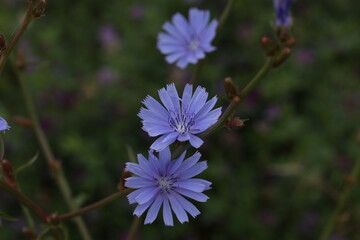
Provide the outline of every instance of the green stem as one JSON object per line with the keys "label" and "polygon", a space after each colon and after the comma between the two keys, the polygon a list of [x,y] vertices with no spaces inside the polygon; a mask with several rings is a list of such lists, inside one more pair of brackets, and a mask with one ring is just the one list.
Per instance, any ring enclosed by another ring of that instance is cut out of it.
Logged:
{"label": "green stem", "polygon": [[[216,30],[217,33],[219,33],[221,29],[224,25],[230,13],[231,9],[233,5],[234,0],[228,0],[227,4],[221,15],[218,26]],[[190,83],[194,85],[196,85],[198,82],[204,63],[205,59],[201,59],[196,65],[195,69],[192,76]]]}
{"label": "green stem", "polygon": [[33,10],[35,5],[35,1],[34,0],[30,0],[29,2],[28,0],[28,6],[26,14],[22,23],[20,27],[16,33],[14,37],[13,37],[0,58],[0,75],[11,52],[18,42],[20,38],[23,34],[31,22],[33,18]]}
{"label": "green stem", "polygon": [[266,76],[273,67],[274,58],[272,57],[268,57],[265,62],[263,66],[251,81],[246,85],[244,89],[240,91],[239,97],[234,97],[230,104],[217,122],[203,133],[198,136],[200,137],[204,137],[214,132],[219,129],[226,123],[233,113],[238,105],[240,101],[240,97],[242,99],[246,97],[255,86],[260,80],[266,77]]}
{"label": "green stem", "polygon": [[[41,128],[38,116],[36,112],[32,98],[23,80],[14,68],[12,65],[12,70],[13,70],[21,89],[21,92],[23,96],[26,107],[32,121],[32,125],[34,129],[37,139],[53,176],[57,183],[61,193],[67,205],[72,212],[78,208],[73,200],[71,189],[66,179],[62,168],[60,163],[56,160],[46,137],[42,128]],[[91,240],[91,237],[87,228],[84,222],[81,218],[76,218],[75,222],[84,240]]]}
{"label": "green stem", "polygon": [[127,237],[126,240],[135,240],[136,238],[141,218],[136,216],[134,216],[132,224]]}
{"label": "green stem", "polygon": [[99,201],[85,207],[81,208],[69,213],[64,214],[59,216],[58,219],[62,221],[70,219],[84,214],[95,209],[99,208],[112,202],[117,199],[122,197],[134,191],[134,189],[125,189],[127,190],[120,191],[113,194]]}
{"label": "green stem", "polygon": [[265,64],[263,66],[253,79],[245,86],[245,88],[240,91],[240,95],[238,95],[242,98],[245,98],[259,81],[264,78],[273,67],[273,64],[275,60],[275,57],[267,57]]}
{"label": "green stem", "polygon": [[217,32],[219,32],[219,30],[223,27],[225,23],[228,18],[229,15],[234,2],[234,0],[228,0],[228,2],[220,18],[219,23],[217,28]]}
{"label": "green stem", "polygon": [[[328,221],[326,225],[319,238],[319,240],[328,240],[329,237],[332,232],[339,215],[342,211],[345,205],[354,186],[354,183],[348,183],[344,188],[340,196],[340,198],[336,207]],[[355,164],[355,166],[351,174],[351,178],[355,180],[357,180],[359,176],[360,172],[360,159],[358,159]]]}
{"label": "green stem", "polygon": [[22,204],[31,210],[45,222],[49,222],[47,221],[49,220],[47,214],[35,203],[29,198],[23,194],[15,188],[10,186],[5,182],[1,180],[0,181],[0,188],[11,195],[16,199]]}

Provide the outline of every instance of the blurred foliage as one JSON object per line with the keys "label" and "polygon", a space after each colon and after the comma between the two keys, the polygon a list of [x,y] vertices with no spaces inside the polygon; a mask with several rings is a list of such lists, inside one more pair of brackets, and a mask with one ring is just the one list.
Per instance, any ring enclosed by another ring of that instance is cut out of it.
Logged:
{"label": "blurred foliage", "polygon": [[[360,128],[360,80],[359,61],[360,57],[359,2],[342,0],[320,1],[298,0],[293,7],[294,25],[293,34],[298,40],[291,57],[284,65],[274,71],[242,102],[237,112],[238,117],[250,119],[242,129],[234,131],[222,130],[208,138],[200,150],[210,166],[201,176],[213,183],[213,189],[207,192],[211,199],[206,203],[196,203],[203,214],[187,223],[165,228],[161,218],[151,225],[140,226],[140,239],[273,239],[316,239],[336,204],[344,179],[360,156],[355,137]],[[172,81],[181,87],[190,80],[194,66],[182,70],[168,65],[156,47],[157,36],[163,24],[177,11],[187,15],[187,9],[194,6],[210,9],[212,16],[218,18],[227,1],[178,0],[136,1],[69,1],[49,1],[44,16],[32,23],[17,48],[25,52],[28,64],[24,76],[27,85],[31,90],[44,128],[57,157],[61,161],[74,193],[88,204],[116,191],[121,172],[128,159],[126,146],[131,146],[136,153],[145,153],[153,140],[141,128],[141,122],[137,116],[142,100],[147,94],[157,96],[157,90]],[[226,25],[216,39],[217,50],[207,56],[200,83],[212,94],[224,95],[222,80],[230,75],[239,86],[243,88],[265,60],[258,40],[264,35],[272,36],[271,22],[274,16],[271,1],[236,0]],[[13,128],[5,134],[6,150],[5,157],[16,166],[20,166],[32,158],[39,149],[32,130],[17,124],[13,118],[27,116],[19,90],[10,77],[0,81],[0,112]],[[124,239],[131,223],[133,207],[124,198],[84,216],[94,239]],[[67,211],[55,185],[48,172],[42,155],[35,164],[19,174],[19,181],[24,191],[47,210],[62,213]],[[337,224],[332,239],[360,239],[360,221],[359,190],[355,189],[345,210]],[[18,26],[26,8],[26,0],[0,0],[0,30],[8,39]],[[23,239],[21,228],[26,224],[23,220],[14,222],[3,220],[0,229],[0,239]],[[18,203],[0,190],[0,211],[24,220]],[[72,239],[80,239],[73,223],[69,222],[67,226]],[[226,106],[227,102],[222,99],[219,104]]]}

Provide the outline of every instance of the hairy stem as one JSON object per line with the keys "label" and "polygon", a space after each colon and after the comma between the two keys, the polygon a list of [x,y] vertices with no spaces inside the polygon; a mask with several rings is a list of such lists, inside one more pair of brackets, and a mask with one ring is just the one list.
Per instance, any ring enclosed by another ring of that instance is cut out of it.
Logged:
{"label": "hairy stem", "polygon": [[[348,182],[350,183],[347,183],[342,192],[336,207],[328,221],[319,238],[319,240],[327,240],[332,232],[339,215],[342,211],[344,207],[355,184],[352,182]],[[352,178],[354,182],[358,179],[360,172],[360,159],[358,159],[355,164],[355,166],[351,174],[351,180]]]}
{"label": "hairy stem", "polygon": [[134,216],[133,221],[128,234],[126,240],[135,240],[136,238],[141,218],[137,216]]}
{"label": "hairy stem", "polygon": [[59,216],[58,219],[62,221],[70,219],[84,214],[95,209],[99,208],[112,202],[117,199],[122,197],[134,191],[133,189],[125,189],[127,190],[120,191],[113,194],[99,201],[87,206],[76,210],[69,213],[64,214]]}
{"label": "hairy stem", "polygon": [[21,204],[25,206],[33,212],[45,222],[47,222],[49,221],[48,216],[42,209],[42,208],[35,203],[29,198],[23,194],[18,190],[15,188],[10,186],[5,182],[1,180],[0,181],[0,188],[11,195],[21,203]]}
{"label": "hairy stem", "polygon": [[[219,32],[224,25],[230,13],[231,9],[233,5],[234,0],[228,0],[227,4],[221,15],[218,26],[216,30],[217,34]],[[190,82],[191,84],[196,85],[198,82],[204,63],[205,59],[200,59],[197,64],[194,71]]]}
{"label": "hairy stem", "polygon": [[[69,185],[66,179],[62,168],[60,162],[56,160],[47,139],[41,126],[39,120],[32,98],[23,80],[20,75],[16,71],[14,66],[11,66],[15,77],[16,77],[21,89],[21,93],[23,96],[26,107],[32,121],[32,125],[34,129],[39,144],[47,162],[53,177],[54,177],[62,195],[67,205],[71,211],[78,209],[73,199],[72,193]],[[91,240],[91,237],[87,228],[84,222],[81,218],[76,218],[75,222],[84,240]]]}
{"label": "hairy stem", "polygon": [[28,7],[23,21],[20,27],[13,38],[11,40],[3,53],[0,57],[0,75],[11,52],[18,42],[20,38],[23,34],[32,20],[33,18],[33,10],[35,6],[35,1],[33,0],[29,0],[28,3]]}

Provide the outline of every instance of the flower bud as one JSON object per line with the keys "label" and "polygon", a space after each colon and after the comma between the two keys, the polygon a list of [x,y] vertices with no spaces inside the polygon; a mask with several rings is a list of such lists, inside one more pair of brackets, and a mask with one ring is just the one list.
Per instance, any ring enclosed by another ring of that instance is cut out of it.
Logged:
{"label": "flower bud", "polygon": [[28,118],[20,116],[15,116],[13,119],[14,122],[22,126],[27,127],[31,127],[32,125],[32,121]]}
{"label": "flower bud", "polygon": [[239,128],[245,126],[245,121],[249,120],[247,119],[241,119],[237,117],[233,117],[228,120],[227,127],[228,127],[232,129]]}
{"label": "flower bud", "polygon": [[233,83],[232,78],[228,77],[224,79],[224,85],[227,96],[232,99],[234,97],[238,95],[238,93],[236,85]]}
{"label": "flower bud", "polygon": [[25,235],[26,239],[31,240],[36,240],[37,237],[35,232],[29,228],[28,227],[24,227],[23,229],[22,227],[22,233]]}
{"label": "flower bud", "polygon": [[0,34],[0,55],[6,48],[6,41],[4,36],[1,32]]}
{"label": "flower bud", "polygon": [[57,213],[52,213],[49,217],[49,222],[55,225],[59,225],[61,222],[59,218]]}
{"label": "flower bud", "polygon": [[40,0],[36,7],[33,10],[33,14],[34,18],[40,18],[42,16],[45,9],[47,3],[46,0]]}
{"label": "flower bud", "polygon": [[8,160],[5,159],[1,161],[1,165],[7,181],[11,186],[15,186],[15,177],[12,165],[10,163]]}
{"label": "flower bud", "polygon": [[285,62],[290,55],[291,53],[291,49],[287,47],[285,47],[280,54],[274,64],[273,67],[277,67],[281,65],[284,61]]}
{"label": "flower bud", "polygon": [[122,171],[120,183],[118,187],[118,189],[122,191],[122,190],[126,189],[125,184],[125,179],[129,177],[131,177],[132,173],[129,171],[125,169]]}
{"label": "flower bud", "polygon": [[260,42],[267,56],[273,56],[278,48],[277,46],[269,37],[263,36],[260,40]]}

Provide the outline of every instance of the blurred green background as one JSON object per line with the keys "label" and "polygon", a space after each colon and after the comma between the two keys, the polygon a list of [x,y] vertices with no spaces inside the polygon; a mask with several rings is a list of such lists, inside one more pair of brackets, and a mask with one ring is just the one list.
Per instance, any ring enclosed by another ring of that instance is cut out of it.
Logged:
{"label": "blurred green background", "polygon": [[[293,34],[297,41],[290,59],[264,79],[240,105],[236,114],[247,121],[245,127],[234,131],[222,130],[208,138],[200,149],[204,159],[208,160],[209,168],[199,176],[213,182],[213,188],[205,193],[210,196],[208,203],[195,203],[202,213],[195,219],[182,225],[178,221],[174,227],[165,227],[160,217],[151,225],[141,225],[139,239],[234,239],[269,240],[316,239],[336,205],[346,176],[352,169],[355,161],[360,159],[359,147],[355,140],[360,127],[360,45],[359,18],[360,2],[346,0],[320,1],[298,0],[293,7],[294,25]],[[186,15],[190,7],[209,9],[212,17],[219,18],[227,1],[182,0],[96,1],[49,0],[44,16],[33,22],[16,48],[23,51],[28,64],[24,73],[24,78],[33,95],[42,124],[57,158],[61,161],[76,197],[89,204],[116,191],[122,169],[128,160],[127,145],[137,153],[145,154],[154,139],[141,130],[141,122],[137,115],[141,106],[141,101],[148,94],[157,98],[157,90],[173,81],[181,88],[191,77],[193,66],[183,70],[167,64],[163,56],[156,48],[156,38],[163,25],[176,11]],[[274,15],[271,1],[236,0],[227,23],[216,39],[217,51],[208,54],[199,84],[206,86],[211,96],[217,94],[221,99],[217,106],[226,106],[222,82],[225,77],[231,76],[239,87],[243,87],[262,65],[264,56],[258,40],[264,35],[272,36],[273,30],[271,25]],[[16,123],[16,117],[28,117],[19,89],[12,79],[3,75],[0,84],[0,112],[13,128],[4,135],[6,146],[5,157],[18,167],[34,156],[39,149],[32,130]],[[134,208],[124,198],[83,216],[94,239],[124,239],[133,219],[132,212]],[[24,192],[50,212],[66,213],[67,209],[48,171],[44,158],[41,154],[37,162],[18,176]],[[356,187],[338,221],[332,235],[331,240],[360,239],[360,191]],[[3,220],[0,229],[0,239],[25,239],[21,232],[26,223],[18,203],[7,194],[0,190],[0,210],[20,219],[14,222]],[[19,25],[26,8],[26,0],[0,0],[0,30],[8,39]],[[71,239],[81,239],[71,220],[66,225]]]}

